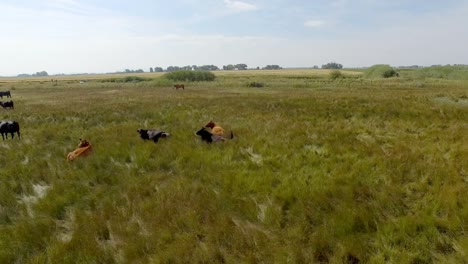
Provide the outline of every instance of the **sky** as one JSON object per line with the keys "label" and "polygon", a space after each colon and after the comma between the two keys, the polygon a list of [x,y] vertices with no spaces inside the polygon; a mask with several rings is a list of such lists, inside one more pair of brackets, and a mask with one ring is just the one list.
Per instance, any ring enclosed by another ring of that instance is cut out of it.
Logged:
{"label": "sky", "polygon": [[0,76],[14,76],[18,74],[46,71],[50,74],[71,73],[99,73],[141,69],[148,71],[150,67],[159,67],[214,64],[220,68],[224,65],[243,63],[252,68],[275,64],[284,67],[311,67],[332,62],[342,63],[344,67],[364,67],[379,64],[401,65],[468,64],[468,0],[251,0],[92,0],[0,0]]}

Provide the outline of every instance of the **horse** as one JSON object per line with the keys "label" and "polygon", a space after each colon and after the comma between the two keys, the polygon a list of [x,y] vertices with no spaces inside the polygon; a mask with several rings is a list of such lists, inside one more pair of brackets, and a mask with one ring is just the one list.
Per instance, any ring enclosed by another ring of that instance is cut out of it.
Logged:
{"label": "horse", "polygon": [[5,109],[7,108],[14,109],[14,105],[13,101],[10,100],[10,101],[1,102],[0,100],[0,106],[1,106]]}
{"label": "horse", "polygon": [[184,84],[175,84],[174,87],[177,91],[179,88],[182,88],[184,91],[185,87],[184,89]]}
{"label": "horse", "polygon": [[0,121],[0,134],[2,135],[2,139],[5,140],[5,138],[8,139],[8,133],[10,133],[13,140],[14,136],[14,133],[17,133],[18,137],[19,140],[20,138],[20,130],[19,123],[15,121]]}
{"label": "horse", "polygon": [[90,143],[86,140],[84,139],[80,139],[79,138],[80,142],[77,147],[78,148],[73,151],[68,153],[67,158],[67,160],[72,161],[76,159],[77,157],[81,156],[85,156],[89,155],[92,151],[92,147]]}

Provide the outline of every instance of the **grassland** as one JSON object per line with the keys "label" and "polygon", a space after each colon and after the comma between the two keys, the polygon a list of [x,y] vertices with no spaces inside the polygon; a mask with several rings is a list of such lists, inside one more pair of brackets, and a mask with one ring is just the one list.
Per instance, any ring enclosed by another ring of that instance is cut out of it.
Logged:
{"label": "grassland", "polygon": [[[345,73],[345,78],[330,81],[327,71],[220,72],[215,82],[186,83],[186,90],[175,90],[158,76],[142,75],[154,80],[132,83],[115,83],[101,81],[110,76],[95,76],[84,84],[64,77],[54,84],[49,78],[36,80],[16,79],[0,80],[0,90],[11,90],[16,110],[1,110],[2,120],[11,119],[20,122],[23,139],[0,141],[0,263],[467,263],[468,255],[468,117],[468,81],[401,78],[365,80],[353,72]],[[193,133],[211,119],[235,133],[234,141],[209,145],[201,142]],[[74,149],[80,137],[88,139],[94,146],[94,155],[72,162],[66,162],[66,154]],[[146,127],[159,128],[171,133],[172,137],[156,144],[141,140],[135,130]],[[250,88],[245,85],[250,82],[265,83],[264,88]]]}

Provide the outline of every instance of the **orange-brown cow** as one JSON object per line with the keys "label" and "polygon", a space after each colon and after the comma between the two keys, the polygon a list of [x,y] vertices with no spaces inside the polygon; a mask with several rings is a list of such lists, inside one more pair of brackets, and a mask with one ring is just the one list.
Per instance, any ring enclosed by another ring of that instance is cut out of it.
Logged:
{"label": "orange-brown cow", "polygon": [[92,151],[92,147],[90,143],[86,140],[84,139],[80,139],[80,142],[75,150],[69,153],[68,152],[67,159],[70,161],[72,161],[81,156],[85,156],[89,155]]}

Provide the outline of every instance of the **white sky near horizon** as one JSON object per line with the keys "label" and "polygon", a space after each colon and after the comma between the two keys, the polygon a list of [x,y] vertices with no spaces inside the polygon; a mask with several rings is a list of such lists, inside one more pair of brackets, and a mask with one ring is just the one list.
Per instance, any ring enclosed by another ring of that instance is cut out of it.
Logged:
{"label": "white sky near horizon", "polygon": [[159,67],[214,64],[221,68],[223,65],[245,63],[251,68],[274,64],[284,67],[310,67],[335,61],[347,67],[363,67],[378,64],[403,65],[468,64],[468,0],[307,0],[177,0],[167,1],[157,0],[115,1],[101,0],[0,0],[0,75],[5,76],[46,71],[50,74],[67,73],[99,73],[141,69],[148,71],[150,67]]}

